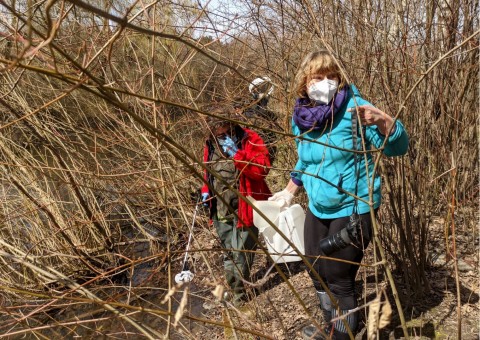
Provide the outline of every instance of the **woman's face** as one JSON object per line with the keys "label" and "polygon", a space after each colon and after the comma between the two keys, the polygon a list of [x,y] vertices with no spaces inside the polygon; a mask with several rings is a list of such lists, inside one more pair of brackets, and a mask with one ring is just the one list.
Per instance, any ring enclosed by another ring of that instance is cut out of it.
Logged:
{"label": "woman's face", "polygon": [[213,130],[212,132],[216,140],[217,139],[226,139],[224,138],[228,135],[231,135],[230,126],[231,125],[222,125],[224,126],[219,126],[214,129]]}
{"label": "woman's face", "polygon": [[326,79],[335,80],[339,83],[340,79],[337,73],[331,72],[330,73],[324,72],[322,73],[318,72],[314,74],[307,78],[306,88],[310,87],[312,84]]}

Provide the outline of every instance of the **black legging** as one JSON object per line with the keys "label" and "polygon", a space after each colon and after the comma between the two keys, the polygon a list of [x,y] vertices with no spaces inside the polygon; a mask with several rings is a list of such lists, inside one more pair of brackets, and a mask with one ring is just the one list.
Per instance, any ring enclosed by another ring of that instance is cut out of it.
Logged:
{"label": "black legging", "polygon": [[[327,259],[320,259],[309,257],[309,261],[335,297],[341,310],[349,310],[355,308],[357,305],[355,294],[355,278],[360,265],[351,264]],[[319,241],[331,235],[335,234],[348,224],[349,216],[335,219],[323,219],[317,218],[308,208],[304,228],[305,256],[316,256],[323,255],[319,246]],[[353,245],[349,245],[345,248],[334,252],[328,257],[346,260],[357,263],[360,263],[363,257],[363,250]],[[372,223],[370,213],[360,215],[363,227],[363,248],[367,247],[371,239],[372,231]],[[317,291],[323,291],[324,289],[313,273],[309,272],[311,278]]]}

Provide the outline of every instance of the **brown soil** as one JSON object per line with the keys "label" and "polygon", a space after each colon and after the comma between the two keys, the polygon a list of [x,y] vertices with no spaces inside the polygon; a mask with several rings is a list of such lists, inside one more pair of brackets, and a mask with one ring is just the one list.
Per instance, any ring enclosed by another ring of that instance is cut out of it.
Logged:
{"label": "brown soil", "polygon": [[[167,332],[167,325],[170,320],[169,339],[198,339],[203,340],[226,339],[301,339],[300,330],[313,320],[321,321],[316,294],[303,264],[299,262],[279,266],[290,279],[286,283],[275,270],[266,275],[267,265],[265,255],[257,255],[254,270],[254,283],[250,288],[251,300],[239,309],[225,302],[220,302],[213,292],[224,284],[221,256],[213,230],[209,228],[202,229],[198,227],[192,249],[213,249],[214,251],[196,252],[192,253],[194,281],[186,286],[173,288],[170,303],[164,300],[168,290],[166,270],[150,269],[149,280],[140,287],[119,284],[114,288],[96,287],[92,291],[105,300],[121,302],[134,308],[128,315],[142,325],[155,338],[162,338]],[[447,262],[439,256],[435,265],[428,269],[427,276],[431,285],[431,293],[423,299],[410,300],[410,306],[404,306],[404,315],[411,338],[422,339],[458,339],[457,289],[452,260]],[[101,305],[81,303],[77,305],[67,304],[54,309],[46,310],[42,317],[31,318],[29,328],[43,327],[36,332],[50,338],[76,338],[129,339],[146,338],[143,333],[123,319],[106,310]],[[465,263],[459,274],[461,305],[461,339],[470,340],[479,339],[479,309],[478,253],[469,246],[463,246],[461,241],[469,235],[460,234],[457,238],[459,242],[459,259]],[[384,287],[393,309],[393,315],[390,324],[380,332],[380,339],[402,339],[403,333],[397,310],[387,280],[380,275],[378,279],[379,284],[375,285],[374,273],[362,271],[358,278],[359,293],[364,304],[372,301],[376,295],[376,287]],[[402,273],[394,273],[397,289],[401,293],[407,291],[402,285]],[[181,256],[177,257],[171,269],[173,275],[180,271]],[[367,339],[365,326],[362,321],[362,329],[355,339]],[[172,310],[170,318],[155,311],[165,311]],[[181,302],[186,288],[187,299],[183,307]],[[5,314],[1,322],[13,319]],[[152,309],[152,311],[138,311],[139,307]],[[118,310],[126,311],[125,306],[116,306]],[[28,338],[37,338],[30,331]],[[20,334],[9,338],[18,338],[24,334]],[[438,254],[445,253],[439,249]]]}
{"label": "brown soil", "polygon": [[[268,339],[301,339],[300,332],[303,327],[310,323],[312,319],[321,320],[315,291],[302,263],[295,263],[281,266],[287,274],[290,268],[289,283],[295,289],[296,295],[277,273],[270,273],[266,279],[261,277],[267,265],[263,256],[257,256],[256,275],[260,283],[252,289],[254,297],[246,305],[239,309],[217,302],[212,293],[202,294],[204,301],[199,316],[208,320],[214,320],[246,329],[252,333],[225,327],[208,326],[197,322],[186,323],[189,331],[183,331],[181,338],[204,339]],[[430,267],[427,274],[431,287],[431,292],[427,297],[410,302],[410,306],[404,308],[404,314],[410,337],[418,339],[458,339],[457,292],[453,264],[453,259],[446,263],[438,261],[439,265]],[[463,268],[459,273],[461,304],[461,339],[471,340],[479,338],[479,322],[480,310],[479,306],[478,257],[475,252],[469,252],[467,248],[462,248],[461,259],[474,269]],[[391,291],[388,287],[386,291],[392,306],[393,314],[391,323],[380,332],[380,339],[401,339],[404,335]],[[374,273],[363,272],[358,278],[359,291],[363,302],[370,302],[376,295],[376,286],[374,282]],[[405,290],[401,283],[401,273],[394,273],[397,289],[400,293]],[[365,324],[362,322],[362,329],[355,339],[367,339]],[[211,286],[222,282],[213,282],[207,277],[199,279]],[[216,268],[218,277],[222,277],[221,268]],[[378,286],[388,286],[384,278]],[[200,264],[199,272],[205,270]],[[462,240],[462,235],[458,235],[458,239]]]}

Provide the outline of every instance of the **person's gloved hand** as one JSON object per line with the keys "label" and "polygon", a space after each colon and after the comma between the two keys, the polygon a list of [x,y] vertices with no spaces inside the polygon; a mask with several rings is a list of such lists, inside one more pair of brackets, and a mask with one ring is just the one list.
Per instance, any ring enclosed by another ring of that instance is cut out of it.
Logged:
{"label": "person's gloved hand", "polygon": [[201,198],[202,196],[202,202],[203,206],[207,207],[209,206],[209,202],[207,201],[209,198],[209,193],[202,193]]}
{"label": "person's gloved hand", "polygon": [[223,151],[230,157],[233,158],[237,152],[238,150],[238,148],[235,143],[230,136],[227,136],[223,139],[219,139],[219,143],[222,147]]}
{"label": "person's gloved hand", "polygon": [[267,199],[270,201],[275,201],[281,204],[281,208],[285,208],[290,206],[294,196],[291,192],[286,189],[276,193],[272,196]]}

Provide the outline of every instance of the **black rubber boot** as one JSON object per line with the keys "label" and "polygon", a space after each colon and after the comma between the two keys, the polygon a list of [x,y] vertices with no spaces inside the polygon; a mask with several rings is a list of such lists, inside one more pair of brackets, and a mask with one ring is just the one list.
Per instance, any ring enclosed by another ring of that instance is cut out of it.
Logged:
{"label": "black rubber boot", "polygon": [[327,337],[323,336],[320,330],[313,325],[308,325],[302,329],[302,336],[304,340],[324,340],[331,339],[332,333],[332,329],[331,325],[327,326],[323,329],[323,333],[327,335]]}
{"label": "black rubber boot", "polygon": [[[323,329],[323,331],[326,335],[331,336],[332,331],[331,318],[332,320],[331,303],[330,298],[328,294],[324,291],[316,291],[319,298],[320,304],[320,308],[322,312],[323,318],[323,323],[325,326]],[[313,325],[308,325],[302,329],[302,335],[304,339],[320,340],[325,339],[329,339],[329,337],[325,338],[322,334],[318,328]]]}
{"label": "black rubber boot", "polygon": [[339,340],[351,340],[347,330],[345,323],[346,323],[354,336],[355,336],[358,327],[359,319],[359,311],[351,312],[351,310],[340,310],[340,315],[336,309],[332,309],[332,318],[336,318],[342,315],[346,315],[345,317],[334,322],[333,325],[334,330],[333,331],[332,339]]}
{"label": "black rubber boot", "polygon": [[328,326],[330,325],[332,317],[332,306],[330,298],[328,294],[324,291],[317,291],[317,294],[319,298],[320,304],[320,308],[322,312],[323,318],[323,322]]}

